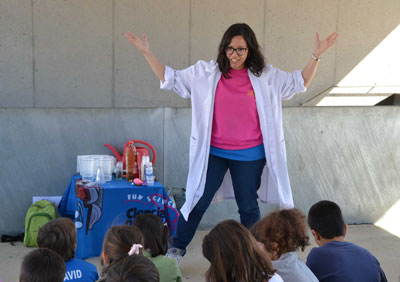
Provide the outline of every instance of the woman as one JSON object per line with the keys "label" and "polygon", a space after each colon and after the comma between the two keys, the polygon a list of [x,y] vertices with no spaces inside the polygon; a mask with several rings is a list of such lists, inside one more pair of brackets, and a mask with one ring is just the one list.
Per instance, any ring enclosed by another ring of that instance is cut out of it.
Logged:
{"label": "woman", "polygon": [[[248,228],[261,217],[257,201],[258,195],[262,201],[270,203],[279,203],[282,208],[292,208],[293,203],[286,163],[286,157],[281,114],[281,100],[291,98],[295,93],[305,91],[315,74],[321,56],[335,41],[338,35],[334,33],[322,41],[316,33],[314,52],[304,70],[292,73],[287,73],[266,64],[255,35],[251,28],[245,23],[231,25],[224,34],[220,44],[217,62],[200,61],[186,69],[177,71],[165,66],[152,54],[145,33],[141,40],[129,31],[126,35],[129,41],[142,53],[155,74],[160,80],[162,89],[171,90],[184,98],[191,98],[192,110],[192,125],[190,142],[189,169],[186,191],[186,202],[182,208],[176,233],[168,253],[179,260],[186,251],[186,247],[192,239],[203,215],[213,198],[235,198],[238,205],[241,223]],[[228,170],[232,179],[224,176]],[[220,191],[215,195],[220,186]]]}

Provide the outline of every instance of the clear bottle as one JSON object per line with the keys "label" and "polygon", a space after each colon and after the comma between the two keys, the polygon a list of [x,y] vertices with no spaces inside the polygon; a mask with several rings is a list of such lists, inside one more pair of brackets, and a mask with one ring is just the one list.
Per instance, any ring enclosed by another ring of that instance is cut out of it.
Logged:
{"label": "clear bottle", "polygon": [[122,162],[117,162],[117,163],[114,169],[115,177],[116,180],[122,180],[123,164]]}
{"label": "clear bottle", "polygon": [[134,167],[136,160],[136,146],[135,148],[134,144],[128,144],[128,145],[126,148],[125,154],[126,160],[125,158],[126,172],[126,179],[129,181],[133,181],[134,177]]}
{"label": "clear bottle", "polygon": [[153,186],[154,184],[153,167],[151,162],[146,162],[144,166],[145,166],[145,180],[147,185],[149,186]]}
{"label": "clear bottle", "polygon": [[150,161],[149,156],[145,155],[143,156],[142,157],[141,166],[140,173],[140,177],[142,181],[145,181],[145,164],[149,162]]}

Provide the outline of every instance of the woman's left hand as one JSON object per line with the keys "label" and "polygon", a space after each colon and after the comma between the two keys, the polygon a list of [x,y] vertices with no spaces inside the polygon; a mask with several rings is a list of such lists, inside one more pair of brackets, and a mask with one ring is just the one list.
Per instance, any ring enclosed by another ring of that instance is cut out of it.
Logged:
{"label": "woman's left hand", "polygon": [[320,34],[316,33],[316,37],[314,47],[314,54],[317,58],[321,57],[322,54],[334,44],[338,36],[339,35],[335,32],[334,32],[326,38],[322,40],[319,39],[319,35]]}

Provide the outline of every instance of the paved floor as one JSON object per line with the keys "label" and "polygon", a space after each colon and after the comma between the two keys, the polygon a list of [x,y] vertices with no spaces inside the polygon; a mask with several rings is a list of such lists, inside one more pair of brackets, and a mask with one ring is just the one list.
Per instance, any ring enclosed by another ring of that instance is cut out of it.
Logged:
{"label": "paved floor", "polygon": [[[371,251],[377,258],[380,262],[390,282],[400,282],[400,238],[389,233],[373,225],[351,225],[348,230],[347,240],[364,247]],[[188,253],[181,262],[181,269],[185,281],[204,281],[204,274],[208,267],[208,262],[203,258],[201,248],[202,240],[207,231],[199,231],[188,248]],[[24,255],[33,249],[24,247],[22,243],[20,242],[13,246],[9,243],[0,243],[0,282],[13,282],[18,281],[19,270],[21,261]],[[304,261],[309,251],[316,244],[312,243],[303,253],[299,253],[300,258]],[[93,263],[100,269],[99,257],[88,259],[89,262]]]}

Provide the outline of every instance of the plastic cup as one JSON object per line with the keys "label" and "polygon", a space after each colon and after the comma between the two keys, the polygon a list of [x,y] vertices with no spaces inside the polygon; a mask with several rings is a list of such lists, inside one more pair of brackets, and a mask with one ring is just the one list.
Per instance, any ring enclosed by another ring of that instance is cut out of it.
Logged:
{"label": "plastic cup", "polygon": [[111,181],[112,179],[112,174],[114,170],[114,160],[111,158],[102,158],[100,159],[99,160],[99,167],[103,169],[105,182],[106,181]]}
{"label": "plastic cup", "polygon": [[80,175],[82,176],[82,180],[85,181],[94,181],[95,179],[96,169],[95,164],[95,160],[96,159],[88,157],[90,158],[84,158],[80,159]]}
{"label": "plastic cup", "polygon": [[106,182],[103,168],[99,166],[97,169],[96,178],[95,182],[99,184],[104,184]]}

